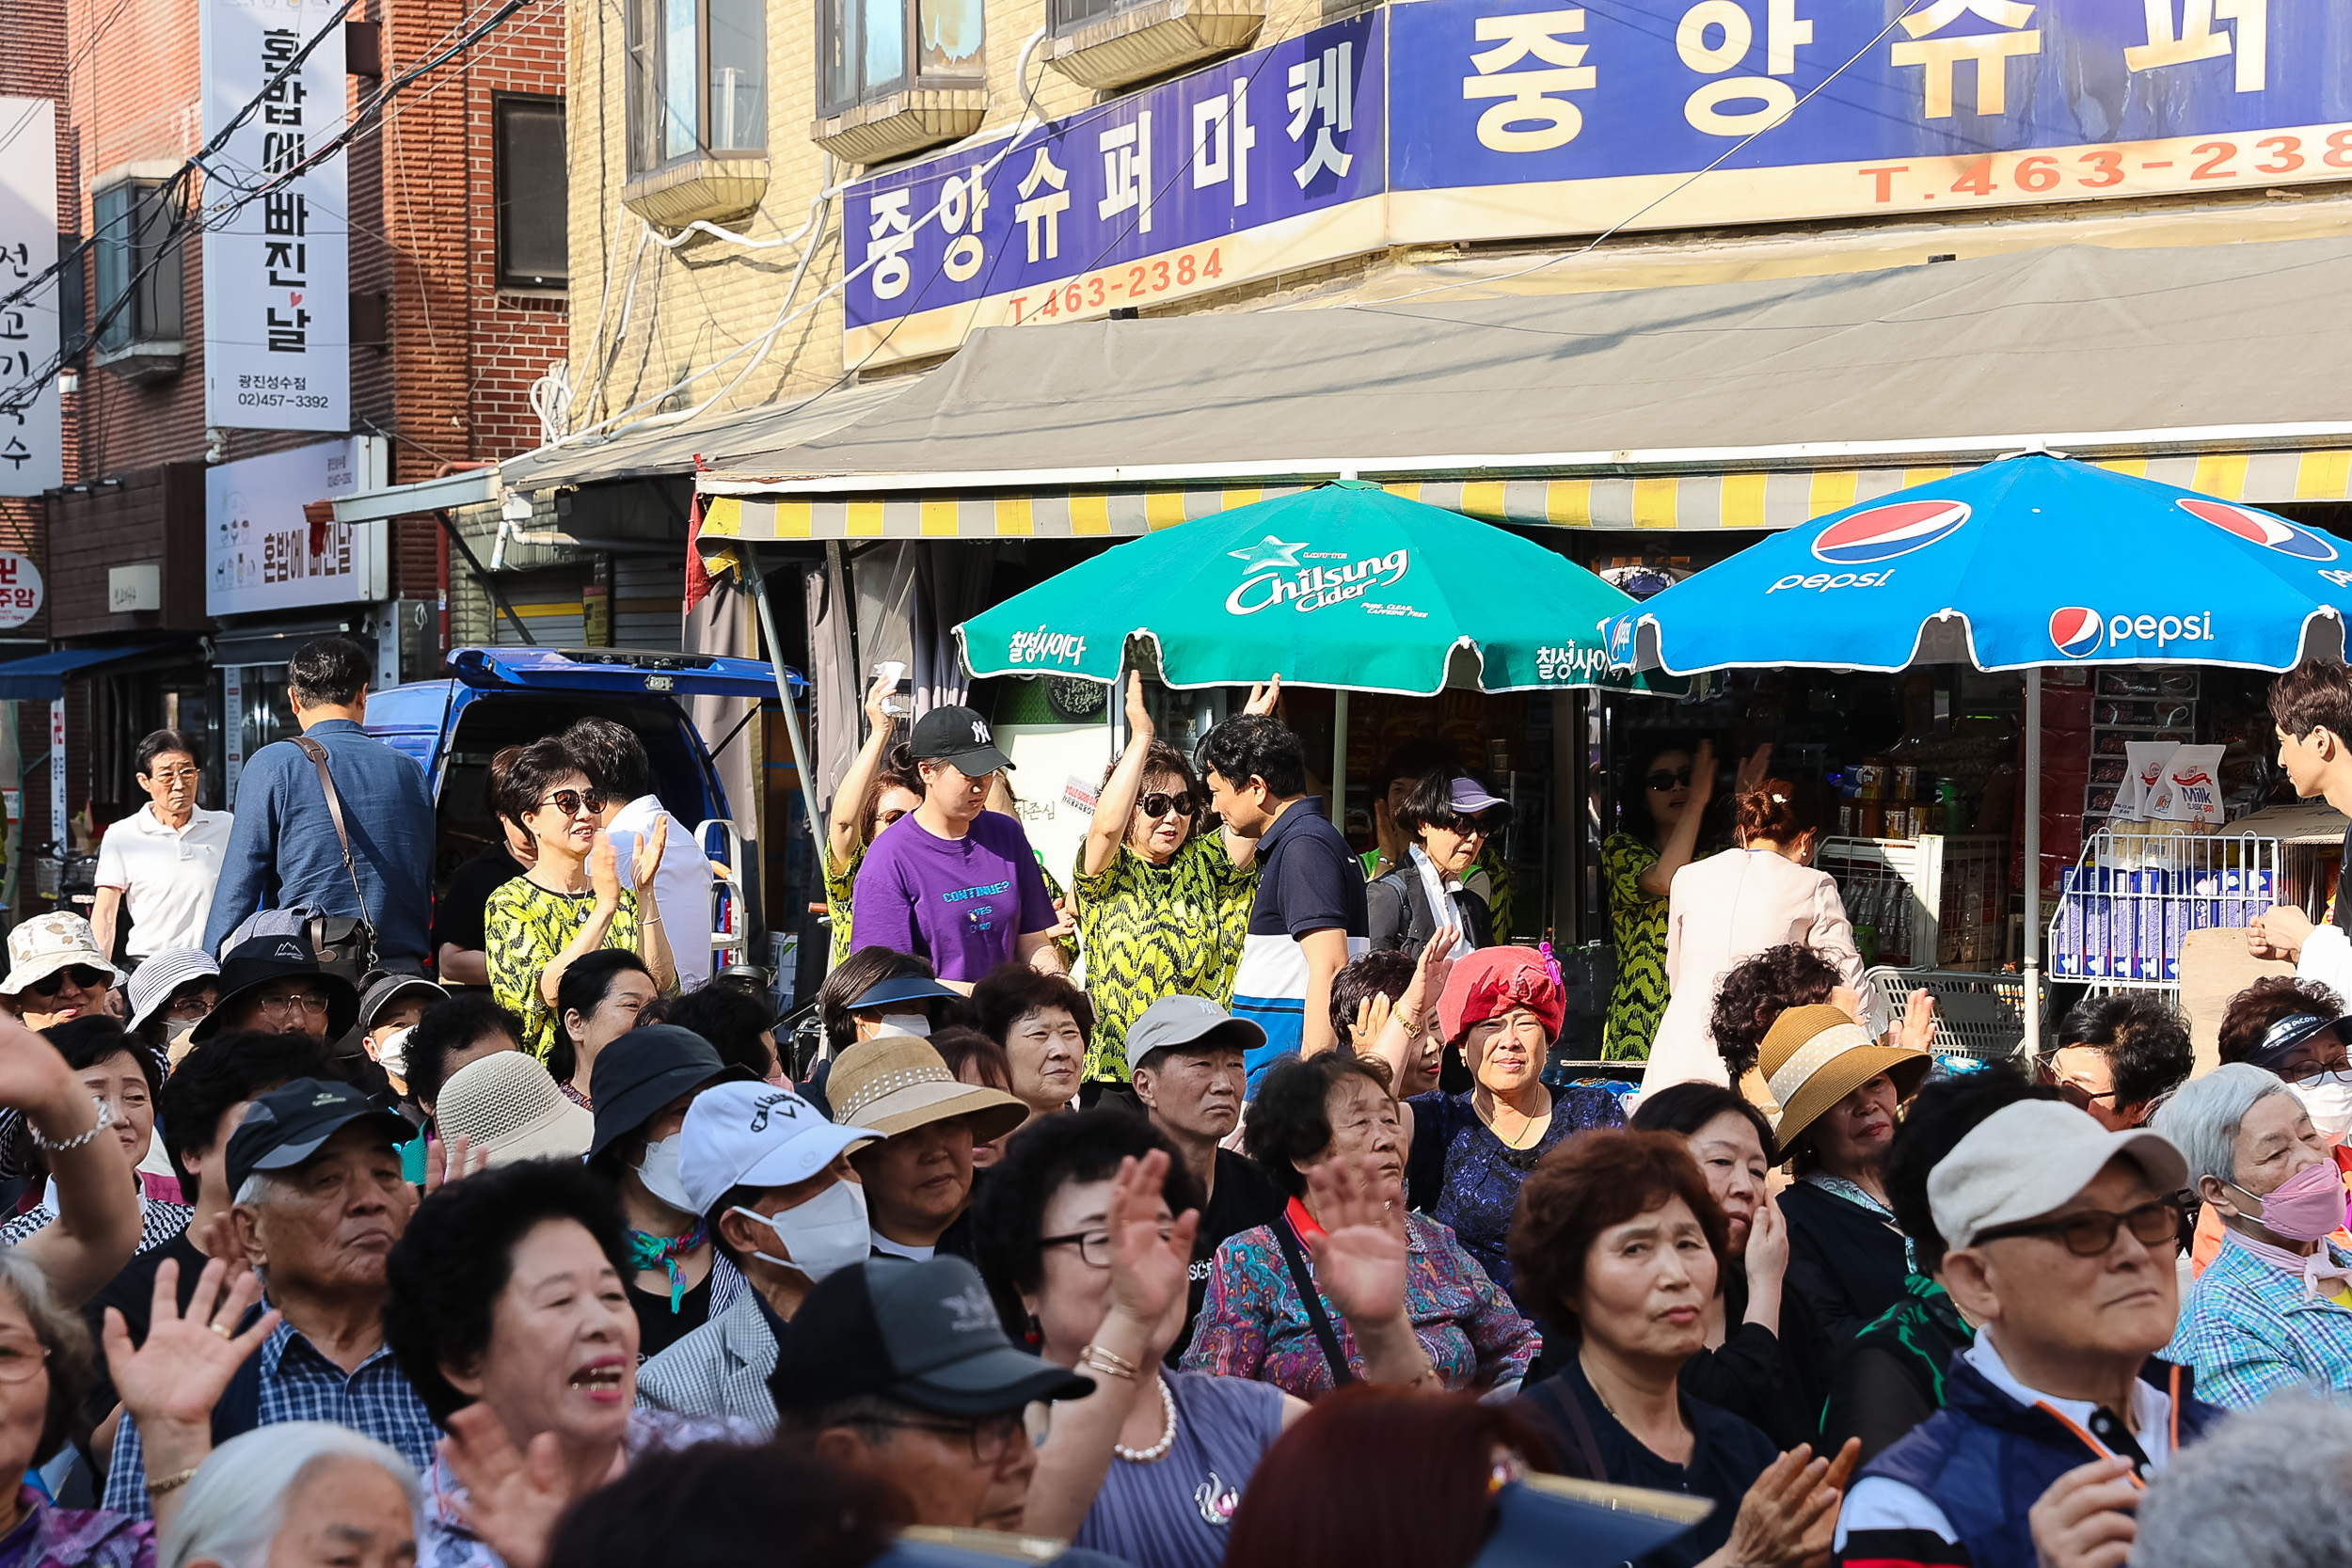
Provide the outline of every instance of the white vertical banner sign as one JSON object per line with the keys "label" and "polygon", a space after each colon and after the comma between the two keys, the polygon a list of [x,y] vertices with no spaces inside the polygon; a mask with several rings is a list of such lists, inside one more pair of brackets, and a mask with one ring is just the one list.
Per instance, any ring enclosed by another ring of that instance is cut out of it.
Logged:
{"label": "white vertical banner sign", "polygon": [[[59,348],[58,281],[53,277],[24,297],[0,308],[0,496],[31,497],[63,484],[61,407],[55,368]],[[0,97],[0,299],[13,293],[56,262],[57,210],[55,103],[46,99]]]}
{"label": "white vertical banner sign", "polygon": [[72,837],[68,820],[68,782],[66,703],[61,694],[50,702],[50,826],[53,842],[61,852],[71,848]]}
{"label": "white vertical banner sign", "polygon": [[339,21],[294,72],[278,75],[339,8],[326,0],[201,0],[201,50],[205,137],[215,139],[257,97],[262,101],[210,160],[203,190],[204,350],[207,425],[234,428],[342,432],[349,428],[348,242],[346,158],[340,152],[258,198],[246,197],[296,166],[346,125],[344,47]]}

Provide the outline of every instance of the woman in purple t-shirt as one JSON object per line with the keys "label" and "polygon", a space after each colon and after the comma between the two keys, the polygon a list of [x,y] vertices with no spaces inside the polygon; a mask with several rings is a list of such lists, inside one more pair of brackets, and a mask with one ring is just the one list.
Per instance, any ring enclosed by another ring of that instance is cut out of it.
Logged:
{"label": "woman in purple t-shirt", "polygon": [[922,805],[876,836],[858,877],[852,911],[853,938],[858,946],[879,945],[930,959],[941,980],[963,991],[999,963],[1016,959],[1049,973],[1066,973],[1065,961],[1051,938],[1058,922],[1038,864],[1017,819],[982,809],[991,774],[1010,766],[980,715],[966,706],[935,707],[916,721],[908,749],[925,785]]}

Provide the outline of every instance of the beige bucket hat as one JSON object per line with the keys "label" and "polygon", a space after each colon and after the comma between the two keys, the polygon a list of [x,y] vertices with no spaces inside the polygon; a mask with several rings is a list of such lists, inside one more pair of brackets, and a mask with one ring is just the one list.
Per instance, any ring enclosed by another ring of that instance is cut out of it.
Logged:
{"label": "beige bucket hat", "polygon": [[851,1046],[836,1059],[825,1086],[834,1122],[871,1130],[886,1138],[930,1123],[961,1117],[971,1118],[975,1142],[986,1143],[1009,1132],[1027,1119],[1028,1107],[1006,1092],[959,1082],[936,1050],[919,1037],[890,1034]]}
{"label": "beige bucket hat", "polygon": [[1899,1095],[1906,1098],[1918,1088],[1933,1063],[1925,1052],[1883,1044],[1840,1006],[1820,1004],[1785,1009],[1772,1023],[1760,1046],[1758,1069],[1782,1110],[1773,1132],[1783,1151],[1824,1113],[1855,1089],[1883,1073],[1892,1077]]}

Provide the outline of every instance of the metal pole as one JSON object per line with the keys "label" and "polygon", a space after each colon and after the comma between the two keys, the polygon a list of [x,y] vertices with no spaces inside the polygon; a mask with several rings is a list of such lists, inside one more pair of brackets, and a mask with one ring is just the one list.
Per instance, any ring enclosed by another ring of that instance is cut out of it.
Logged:
{"label": "metal pole", "polygon": [[2040,895],[2042,671],[2038,665],[2026,670],[2026,710],[2024,846],[2026,915],[2023,954],[2025,1052],[2028,1061],[2038,1055],[2041,1039],[2041,955]]}
{"label": "metal pole", "polygon": [[826,829],[817,804],[812,770],[789,683],[770,597],[756,562],[755,547],[745,545],[740,555],[741,572],[752,590],[782,706],[784,721],[803,795],[808,830],[818,855],[817,865],[821,875],[826,863]]}
{"label": "metal pole", "polygon": [[1333,826],[1344,832],[1344,800],[1348,721],[1350,693],[1343,689],[1334,692],[1333,746],[1330,774],[1331,800],[1329,805],[1329,816]]}

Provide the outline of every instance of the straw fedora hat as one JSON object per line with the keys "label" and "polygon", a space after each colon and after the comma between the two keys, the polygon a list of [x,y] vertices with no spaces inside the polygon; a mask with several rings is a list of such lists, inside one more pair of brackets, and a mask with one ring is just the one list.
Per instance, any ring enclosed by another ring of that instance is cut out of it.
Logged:
{"label": "straw fedora hat", "polygon": [[825,1085],[835,1122],[864,1128],[889,1137],[932,1122],[961,1117],[970,1118],[975,1143],[990,1142],[1013,1131],[1028,1118],[1028,1106],[1008,1093],[958,1081],[937,1051],[918,1036],[899,1034],[879,1037],[851,1046],[835,1060]]}
{"label": "straw fedora hat", "polygon": [[1900,1096],[1907,1097],[1916,1089],[1933,1064],[1926,1052],[1883,1044],[1841,1007],[1823,1004],[1784,1009],[1760,1043],[1758,1069],[1781,1108],[1774,1137],[1784,1151],[1824,1113],[1855,1089],[1883,1073],[1892,1078]]}

